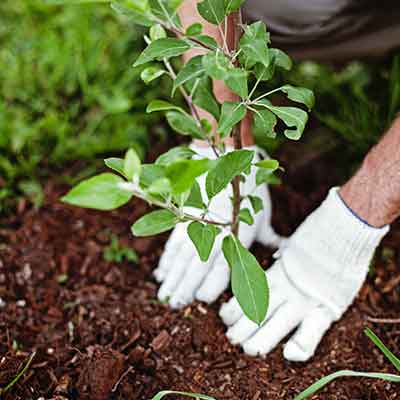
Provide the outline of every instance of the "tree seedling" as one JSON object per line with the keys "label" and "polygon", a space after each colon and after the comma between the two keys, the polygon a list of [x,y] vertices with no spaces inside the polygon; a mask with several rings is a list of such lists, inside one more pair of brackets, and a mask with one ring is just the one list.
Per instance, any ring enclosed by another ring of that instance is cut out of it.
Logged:
{"label": "tree seedling", "polygon": [[[272,94],[281,92],[291,101],[303,104],[308,111],[314,106],[314,95],[309,89],[286,85],[259,94],[259,85],[269,81],[278,69],[290,70],[292,64],[291,59],[281,50],[271,47],[269,34],[264,23],[243,24],[240,10],[243,0],[204,0],[198,4],[198,11],[205,20],[217,26],[221,33],[222,45],[204,33],[202,24],[196,23],[184,29],[176,12],[183,0],[117,0],[109,2],[113,8],[135,23],[149,28],[149,34],[144,36],[147,46],[133,65],[142,68],[141,77],[147,84],[165,75],[172,80],[172,98],[178,90],[186,103],[186,107],[161,99],[151,101],[146,112],[165,112],[167,122],[174,132],[208,142],[214,153],[214,159],[202,158],[187,146],[176,147],[163,154],[153,164],[143,164],[134,150],[130,149],[123,158],[109,158],[104,162],[115,173],[103,173],[81,182],[64,197],[63,201],[73,205],[102,210],[112,210],[126,204],[135,196],[161,209],[146,214],[132,225],[132,233],[137,236],[149,236],[170,230],[180,223],[188,223],[188,235],[194,244],[202,261],[207,261],[218,235],[224,235],[222,250],[231,270],[232,290],[246,316],[259,325],[263,322],[268,308],[269,292],[265,274],[254,256],[243,246],[238,237],[240,223],[253,224],[253,214],[262,206],[261,199],[253,198],[254,210],[243,208],[240,183],[246,180],[251,168],[257,169],[257,185],[265,184],[270,178],[270,174],[280,166],[277,160],[254,161],[255,151],[242,148],[239,126],[249,111],[253,114],[254,129],[272,138],[280,133],[292,140],[299,140],[304,130],[309,115],[300,107],[273,105],[269,99]],[[232,216],[228,222],[210,216],[209,207],[216,195],[225,189],[232,185]],[[218,103],[212,91],[212,79],[221,80],[237,95],[237,100]],[[177,72],[170,60],[194,49],[200,49],[203,53],[191,59]],[[228,18],[235,21],[235,47],[229,48],[226,27]],[[217,120],[217,130],[213,132],[208,121],[200,118],[196,106],[208,112]],[[196,179],[205,173],[207,198],[203,198]],[[229,137],[233,138],[234,150],[228,153],[223,141]],[[188,211],[188,206],[202,210],[199,217]]]}

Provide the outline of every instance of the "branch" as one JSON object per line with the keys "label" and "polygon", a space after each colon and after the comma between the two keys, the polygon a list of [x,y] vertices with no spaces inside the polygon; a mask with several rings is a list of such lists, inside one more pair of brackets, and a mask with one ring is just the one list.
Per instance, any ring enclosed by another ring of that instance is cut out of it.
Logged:
{"label": "branch", "polygon": [[[186,91],[183,86],[179,86],[179,89],[187,104],[193,117],[195,118],[200,128],[203,132],[206,138],[207,142],[212,149],[217,159],[220,156],[215,146],[212,142],[210,138],[203,129],[200,116],[193,102],[192,97]],[[177,79],[176,78],[176,74],[172,66],[167,59],[163,59],[165,65],[173,80]]]}
{"label": "branch", "polygon": [[178,207],[171,203],[164,203],[155,199],[149,199],[142,191],[138,190],[138,186],[130,182],[124,182],[119,185],[122,189],[130,191],[134,196],[139,198],[145,201],[151,205],[155,205],[161,208],[166,209],[172,212],[180,218],[191,220],[223,227],[226,227],[232,225],[228,222],[221,222],[212,220],[205,218],[197,217],[187,213],[182,212]]}
{"label": "branch", "polygon": [[[192,100],[192,96],[187,93],[183,86],[179,86],[179,89],[187,104],[193,117],[195,118],[199,127],[203,132],[207,142],[212,149],[216,157],[219,158],[220,156],[215,146],[209,137],[203,129],[200,116]],[[163,62],[170,75],[173,80],[175,80],[177,76],[172,66],[168,60],[164,57]],[[150,42],[150,40],[145,34],[144,39],[148,45]]]}
{"label": "branch", "polygon": [[[236,176],[231,183],[233,191],[233,200],[232,223],[232,233],[236,236],[238,236],[239,230],[239,216],[241,203],[240,182],[240,176]],[[242,19],[241,9],[231,15],[234,21],[234,45],[233,50],[237,50],[242,30]],[[242,148],[241,134],[240,129],[240,123],[233,128],[232,134],[234,146],[236,150]],[[236,64],[238,63],[237,58],[234,63]]]}

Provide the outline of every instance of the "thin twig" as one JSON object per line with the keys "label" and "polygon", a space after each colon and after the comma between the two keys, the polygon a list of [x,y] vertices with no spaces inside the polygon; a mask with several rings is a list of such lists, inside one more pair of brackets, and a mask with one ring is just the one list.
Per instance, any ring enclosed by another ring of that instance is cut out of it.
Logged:
{"label": "thin twig", "polygon": [[130,372],[134,371],[133,367],[131,366],[130,365],[127,369],[121,376],[118,380],[113,387],[111,391],[113,394],[118,388],[118,387],[122,381]]}
{"label": "thin twig", "polygon": [[[196,107],[193,102],[192,96],[187,93],[183,86],[179,86],[179,89],[187,104],[193,117],[195,118],[199,127],[202,131],[209,145],[212,149],[217,159],[220,156],[215,146],[212,142],[208,135],[204,131],[201,122],[201,118]],[[177,79],[176,78],[176,74],[172,66],[167,59],[162,59],[165,65],[173,80]]]}
{"label": "thin twig", "polygon": [[368,322],[387,324],[396,324],[400,323],[400,318],[378,318],[367,316],[366,315],[366,320],[370,321]]}
{"label": "thin twig", "polygon": [[283,86],[282,86],[265,93],[252,101],[251,100],[251,104],[253,104],[270,95],[281,90]]}
{"label": "thin twig", "polygon": [[[241,203],[240,182],[240,176],[236,176],[231,182],[233,193],[233,199],[232,222],[232,234],[238,237],[239,229],[239,216]],[[242,18],[241,9],[240,9],[232,15],[234,22],[234,37],[233,50],[237,50],[242,30],[241,26],[242,24]],[[232,134],[234,145],[235,150],[242,149],[242,144],[240,128],[240,124],[236,124],[236,125],[233,129]],[[234,63],[237,64],[237,59]]]}
{"label": "thin twig", "polygon": [[167,209],[173,213],[180,218],[209,224],[224,227],[230,226],[230,222],[222,222],[211,220],[206,218],[202,218],[183,212],[172,203],[163,203],[157,200],[153,199],[148,199],[143,193],[139,191],[130,183],[124,182],[121,186],[123,189],[128,190],[135,196],[145,201],[151,205],[155,205],[161,208]]}
{"label": "thin twig", "polygon": [[[183,86],[179,86],[179,89],[182,95],[190,110],[191,114],[196,120],[198,126],[202,131],[206,140],[213,151],[216,157],[219,158],[220,156],[215,146],[212,142],[208,135],[204,131],[201,122],[201,118],[193,102],[192,96],[188,94]],[[163,58],[163,62],[172,79],[175,80],[177,76],[175,71],[170,63],[167,58]],[[148,45],[151,42],[149,36],[148,38],[145,34],[144,39]]]}

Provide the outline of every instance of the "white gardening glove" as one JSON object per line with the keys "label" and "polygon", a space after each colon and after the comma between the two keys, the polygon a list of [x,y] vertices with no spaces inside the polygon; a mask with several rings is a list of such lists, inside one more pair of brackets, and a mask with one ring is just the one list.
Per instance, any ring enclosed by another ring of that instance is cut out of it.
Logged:
{"label": "white gardening glove", "polygon": [[[164,253],[161,258],[158,267],[154,272],[157,281],[162,283],[158,293],[158,298],[162,301],[167,301],[174,308],[181,308],[196,299],[209,303],[215,301],[218,297],[228,286],[230,278],[230,270],[224,258],[221,247],[223,237],[222,233],[217,237],[208,262],[201,262],[196,250],[187,233],[188,223],[177,225],[166,244]],[[249,194],[260,197],[264,204],[264,210],[256,214],[252,213],[255,222],[252,226],[240,222],[239,237],[244,246],[248,247],[256,240],[263,244],[278,247],[281,239],[273,230],[270,224],[271,212],[271,203],[267,185],[261,185],[257,187],[255,182],[256,168],[252,167],[251,172],[245,183],[240,184],[242,197]],[[233,191],[230,186],[213,198],[209,210],[208,218],[226,222],[231,220],[232,210],[231,196]],[[200,157],[216,158],[211,148],[192,145],[191,147]],[[205,174],[197,179],[204,200],[208,199],[205,188]],[[201,216],[201,209],[190,208],[184,211],[196,216]],[[261,160],[256,146],[247,148],[256,151],[255,161]],[[242,207],[247,207],[252,211],[249,200],[245,199],[242,203]]]}
{"label": "white gardening glove", "polygon": [[248,355],[266,355],[287,335],[295,328],[299,326],[296,332],[284,346],[284,358],[293,361],[306,361],[311,357],[323,336],[334,321],[338,320],[351,304],[359,291],[366,277],[371,259],[376,248],[390,227],[375,228],[368,225],[353,214],[340,197],[337,188],[333,188],[320,207],[311,214],[300,226],[279,252],[279,258],[267,273],[270,289],[270,304],[266,318],[261,328],[244,316],[235,298],[221,306],[220,315],[228,327],[227,337],[234,344],[240,344]]}

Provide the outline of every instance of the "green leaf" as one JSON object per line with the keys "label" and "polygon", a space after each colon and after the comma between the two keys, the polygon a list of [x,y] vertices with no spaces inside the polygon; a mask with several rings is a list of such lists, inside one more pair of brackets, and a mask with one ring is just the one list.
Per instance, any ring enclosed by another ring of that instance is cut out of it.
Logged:
{"label": "green leaf", "polygon": [[157,180],[156,180],[148,187],[147,192],[153,195],[168,195],[171,191],[171,184],[168,178],[161,178]]}
{"label": "green leaf", "polygon": [[244,69],[234,67],[226,56],[220,51],[218,50],[213,52],[209,52],[202,57],[203,66],[207,75],[216,80],[223,80],[228,87],[235,93],[244,98],[248,96],[247,73]]}
{"label": "green leaf", "polygon": [[249,225],[253,225],[254,223],[254,219],[249,209],[247,208],[243,208],[245,209],[241,209],[239,213],[239,220]]}
{"label": "green leaf", "polygon": [[196,153],[188,147],[186,146],[180,146],[172,148],[165,153],[161,155],[156,159],[155,163],[161,165],[167,165],[179,160],[182,160],[191,159]]}
{"label": "green leaf", "polygon": [[278,161],[274,159],[265,159],[261,161],[256,163],[255,165],[260,168],[267,169],[272,172],[278,169],[280,166]]}
{"label": "green leaf", "polygon": [[252,71],[258,80],[262,81],[266,81],[270,80],[273,76],[275,72],[275,64],[272,63],[267,67],[260,63],[256,63],[253,70]]}
{"label": "green leaf", "polygon": [[264,206],[263,205],[263,201],[260,197],[256,196],[249,195],[248,197],[252,206],[254,213],[256,214],[262,210],[263,210]]}
{"label": "green leaf", "polygon": [[200,394],[183,392],[166,390],[167,391],[161,391],[150,400],[160,400],[166,396],[169,395],[177,395],[189,397],[194,398],[198,400],[217,400],[214,398],[206,395]]}
{"label": "green leaf", "polygon": [[198,83],[195,91],[193,95],[193,103],[197,106],[208,112],[213,115],[216,120],[218,120],[220,115],[220,108],[219,104],[216,100],[212,89],[211,80],[207,77],[203,77]]}
{"label": "green leaf", "polygon": [[178,87],[184,84],[189,81],[194,80],[201,77],[205,75],[205,69],[202,63],[202,57],[204,57],[200,55],[192,58],[187,62],[179,72],[176,77],[174,81],[173,86],[172,93],[174,93]]}
{"label": "green leaf", "polygon": [[132,149],[129,149],[126,154],[125,156],[124,163],[124,176],[129,180],[133,180],[133,178],[140,175],[141,169],[141,161],[139,157],[136,152]]}
{"label": "green leaf", "polygon": [[224,1],[225,5],[225,14],[228,15],[233,12],[238,10],[245,1],[246,0],[226,0]]}
{"label": "green leaf", "polygon": [[200,139],[205,139],[202,131],[196,120],[192,117],[186,114],[182,114],[181,112],[169,111],[166,115],[167,120],[172,129],[179,133],[183,135],[189,135],[195,138]]}
{"label": "green leaf", "polygon": [[224,102],[222,106],[221,115],[218,124],[217,132],[224,138],[228,136],[235,125],[241,121],[246,115],[246,108],[243,103],[233,102]]}
{"label": "green leaf", "polygon": [[257,135],[266,135],[267,137],[274,138],[276,137],[275,127],[277,123],[277,118],[272,112],[267,109],[259,109],[254,114],[253,119],[253,123],[254,133]]}
{"label": "green leaf", "polygon": [[243,60],[243,64],[248,68],[253,67],[256,63],[260,63],[266,67],[268,67],[270,63],[270,58],[269,51],[267,45],[270,41],[269,36],[267,33],[266,27],[264,23],[260,21],[258,21],[246,27],[244,33],[241,38],[239,46],[242,51],[241,58]]}
{"label": "green leaf", "polygon": [[140,186],[145,189],[149,187],[156,181],[160,179],[165,178],[165,168],[163,165],[151,164],[143,164],[142,167],[142,171],[140,177]]}
{"label": "green leaf", "polygon": [[208,159],[203,159],[199,160],[179,160],[169,165],[166,170],[166,177],[170,180],[171,184],[172,192],[176,195],[190,190],[194,182],[197,177],[203,174],[210,169],[214,162]]}
{"label": "green leaf", "polygon": [[269,170],[267,169],[259,169],[256,173],[256,185],[258,186],[265,183],[270,185],[273,184],[281,184],[281,180]]}
{"label": "green leaf", "polygon": [[181,55],[191,48],[191,45],[186,41],[180,39],[172,38],[164,38],[152,41],[141,54],[134,64],[134,67],[141,65],[153,60],[173,57]]}
{"label": "green leaf", "polygon": [[265,273],[255,258],[239,241],[235,236],[231,235],[224,238],[222,249],[225,257],[231,269],[232,279],[232,290],[245,315],[251,320],[259,325],[263,322],[267,312],[269,300],[269,291]]}
{"label": "green leaf", "polygon": [[208,35],[199,35],[197,36],[196,37],[197,41],[199,41],[204,45],[214,50],[217,50],[218,48],[218,44],[214,38]]}
{"label": "green leaf", "polygon": [[315,103],[315,99],[313,91],[309,89],[301,87],[296,87],[289,85],[285,85],[280,89],[285,93],[286,93],[289,99],[306,105],[310,111],[313,107]]}
{"label": "green leaf", "polygon": [[[183,0],[149,0],[149,5],[150,3],[152,13],[160,19],[168,24],[171,24],[171,22],[178,27],[182,26],[176,12]],[[133,2],[137,0],[131,0]]]}
{"label": "green leaf", "polygon": [[236,150],[238,151],[233,151],[224,155],[217,160],[214,166],[209,172],[206,178],[206,190],[208,197],[210,200],[227,186],[235,176],[239,175],[250,166],[255,152],[248,150]]}
{"label": "green leaf", "polygon": [[168,210],[157,210],[145,215],[133,224],[131,228],[132,232],[135,236],[150,236],[164,232],[169,230],[173,228],[180,220],[175,214]]}
{"label": "green leaf", "polygon": [[248,76],[247,72],[243,69],[239,68],[233,68],[228,70],[226,75],[224,77],[224,82],[232,91],[243,99],[247,98],[248,94],[248,84],[247,80]]}
{"label": "green leaf", "polygon": [[121,187],[121,184],[125,182],[121,177],[110,173],[104,173],[83,181],[68,192],[61,200],[66,203],[82,207],[103,210],[113,210],[125,204],[133,197],[131,192]]}
{"label": "green leaf", "polygon": [[233,68],[229,60],[221,51],[217,50],[217,51],[207,53],[207,54],[202,57],[203,66],[207,74],[212,78],[218,80],[224,80],[229,70]]}
{"label": "green leaf", "polygon": [[201,23],[193,23],[187,28],[185,34],[188,36],[196,36],[201,34],[203,29],[203,27]]}
{"label": "green leaf", "polygon": [[400,359],[395,356],[385,345],[379,338],[371,329],[367,328],[363,331],[369,339],[376,345],[385,356],[393,365],[399,372],[400,370]]}
{"label": "green leaf", "polygon": [[185,0],[164,0],[164,1],[167,5],[169,9],[175,12],[176,12],[183,2]]}
{"label": "green leaf", "polygon": [[294,140],[299,140],[305,128],[308,118],[308,114],[304,111],[298,108],[292,107],[284,107],[268,106],[268,109],[281,119],[289,127],[294,127],[294,129],[287,129],[283,132],[287,138]]}
{"label": "green leaf", "polygon": [[166,38],[167,36],[166,32],[163,27],[159,24],[155,24],[150,28],[149,33],[151,41],[154,41],[160,39]]}
{"label": "green leaf", "polygon": [[111,169],[117,172],[123,176],[126,177],[124,171],[124,159],[120,158],[108,158],[104,160],[105,165]]}
{"label": "green leaf", "polygon": [[146,110],[147,113],[150,113],[158,111],[162,111],[175,110],[180,112],[181,113],[186,114],[185,110],[184,110],[180,107],[174,105],[166,101],[157,99],[150,102],[147,107]]}
{"label": "green leaf", "polygon": [[40,183],[36,181],[31,179],[32,180],[23,180],[18,183],[18,188],[34,205],[35,209],[39,209],[43,205],[44,199],[44,194],[43,189]]}
{"label": "green leaf", "polygon": [[279,49],[271,48],[270,50],[270,54],[273,60],[274,65],[289,71],[292,67],[292,61],[288,55],[281,50]]}
{"label": "green leaf", "polygon": [[153,65],[146,68],[142,71],[140,76],[143,81],[143,82],[147,84],[165,74],[166,72],[162,67],[157,65]]}
{"label": "green leaf", "polygon": [[204,209],[206,207],[203,201],[202,195],[201,192],[200,187],[197,181],[196,180],[193,184],[190,194],[188,198],[185,203],[186,208],[187,207],[192,207],[200,209]]}
{"label": "green leaf", "polygon": [[225,17],[225,9],[224,0],[203,0],[202,2],[198,3],[197,8],[200,15],[206,20],[211,23],[215,25],[219,25],[223,21]]}
{"label": "green leaf", "polygon": [[136,12],[141,13],[148,13],[151,11],[149,1],[147,0],[138,0],[134,1],[124,0],[116,0],[116,3],[120,4]]}
{"label": "green leaf", "polygon": [[135,1],[135,2],[128,0],[120,0],[116,1],[111,1],[111,8],[119,14],[123,15],[131,20],[136,24],[148,27],[152,26],[154,23],[154,17],[152,14],[147,0]]}
{"label": "green leaf", "polygon": [[309,397],[334,380],[338,378],[345,377],[360,377],[369,378],[382,379],[386,381],[396,382],[400,382],[400,376],[396,375],[383,373],[365,372],[358,372],[350,370],[341,370],[322,378],[313,384],[294,398],[293,400],[303,400]]}
{"label": "green leaf", "polygon": [[208,260],[214,244],[216,236],[220,233],[220,229],[213,225],[209,224],[205,224],[195,221],[189,225],[187,229],[189,237],[195,246],[201,260],[201,261],[205,262]]}

